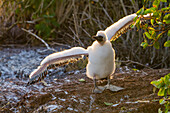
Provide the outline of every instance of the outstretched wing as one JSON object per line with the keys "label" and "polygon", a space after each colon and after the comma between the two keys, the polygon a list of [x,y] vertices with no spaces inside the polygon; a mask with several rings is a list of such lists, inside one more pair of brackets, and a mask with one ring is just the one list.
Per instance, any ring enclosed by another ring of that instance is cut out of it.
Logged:
{"label": "outstretched wing", "polygon": [[29,80],[28,85],[35,83],[42,80],[47,74],[47,70],[52,68],[64,65],[69,63],[70,61],[71,63],[76,61],[82,58],[83,58],[84,55],[88,55],[88,51],[85,49],[81,47],[73,47],[73,48],[63,51],[51,54],[44,59],[43,60],[38,68],[33,71],[29,76],[30,79]]}
{"label": "outstretched wing", "polygon": [[[127,32],[128,29],[131,29],[130,26],[131,25],[135,23],[133,20],[137,15],[138,14],[133,14],[126,16],[118,21],[107,28],[106,28],[105,32],[108,38],[108,40],[111,40],[109,41],[117,39],[118,37]],[[153,14],[146,14],[148,15],[143,15],[144,18],[147,18],[151,16]],[[144,20],[143,18],[142,21]]]}

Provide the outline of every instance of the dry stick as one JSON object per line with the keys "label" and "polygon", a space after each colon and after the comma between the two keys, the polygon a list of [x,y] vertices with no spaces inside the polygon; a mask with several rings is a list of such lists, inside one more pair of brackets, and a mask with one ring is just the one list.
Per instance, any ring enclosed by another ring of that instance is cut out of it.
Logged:
{"label": "dry stick", "polygon": [[79,37],[79,33],[78,32],[79,30],[77,16],[77,12],[75,7],[75,3],[73,7],[74,7],[74,15],[73,13],[74,24],[76,35],[79,42],[79,44],[81,44],[84,48],[84,45],[81,41]]}
{"label": "dry stick", "polygon": [[[99,28],[102,29],[104,28],[102,26],[106,27],[106,25],[104,23],[100,22],[100,20],[96,17],[97,19],[90,17],[90,15],[87,14],[86,12],[84,13],[88,18],[87,19],[92,19],[98,25]],[[101,26],[101,25],[103,25]],[[95,15],[96,16],[96,15]]]}
{"label": "dry stick", "polygon": [[25,21],[23,22],[19,21],[21,22],[16,22],[13,24],[8,28],[5,29],[8,31],[12,29],[12,28],[18,24],[26,23],[30,24],[34,24],[36,22],[34,21]]}
{"label": "dry stick", "polygon": [[103,9],[103,10],[112,23],[114,23],[114,22],[111,17],[110,17],[108,13],[101,3],[99,3],[100,5]]}
{"label": "dry stick", "polygon": [[48,50],[57,51],[55,49],[51,48],[50,47],[45,41],[35,34],[30,31],[23,28],[21,28],[22,30],[30,34],[38,39],[43,43],[44,43]]}
{"label": "dry stick", "polygon": [[32,15],[34,15],[38,13],[42,8],[43,5],[42,5],[44,1],[45,0],[42,0],[38,8]]}
{"label": "dry stick", "polygon": [[81,27],[80,27],[90,38],[91,36],[86,30]]}
{"label": "dry stick", "polygon": [[156,68],[162,64],[166,61],[167,58],[168,60],[168,57],[163,58],[165,57],[163,57],[162,61],[160,61],[162,62],[152,68]]}
{"label": "dry stick", "polygon": [[[127,15],[127,11],[124,5],[123,0],[120,0],[122,7],[124,11],[125,15]],[[123,41],[123,42],[125,46],[126,41],[129,39],[130,35],[130,31],[128,31],[127,36],[125,41],[122,37],[121,37]]]}
{"label": "dry stick", "polygon": [[18,24],[24,24],[22,23],[31,24],[35,24],[37,22],[42,20],[44,18],[40,18],[30,21],[18,21],[13,24],[7,28],[4,29],[7,31],[8,31],[12,29],[12,28]]}
{"label": "dry stick", "polygon": [[125,15],[127,15],[127,12],[123,2],[123,0],[120,0],[122,7],[124,11]]}
{"label": "dry stick", "polygon": [[60,46],[64,46],[70,48],[71,48],[71,46],[64,44],[56,42],[52,42],[51,46],[52,45],[54,45],[55,44]]}
{"label": "dry stick", "polygon": [[82,23],[84,19],[83,19],[86,11],[88,7],[88,3],[83,11],[82,15],[80,19],[80,26],[82,26]]}
{"label": "dry stick", "polygon": [[137,62],[130,60],[124,61],[120,61],[116,60],[116,62],[131,63],[143,66],[144,67],[151,69],[154,69],[150,67],[145,65],[138,62]]}
{"label": "dry stick", "polygon": [[84,48],[84,45],[78,37],[77,35],[71,27],[69,25],[69,28],[72,32],[79,40],[78,40],[75,38],[73,39],[82,45]]}
{"label": "dry stick", "polygon": [[132,0],[129,0],[131,3],[133,7],[135,12],[137,12],[137,8],[138,9],[134,0],[134,4]]}
{"label": "dry stick", "polygon": [[54,0],[50,0],[52,1],[47,5],[48,6],[44,8],[44,12],[45,11],[50,7]]}

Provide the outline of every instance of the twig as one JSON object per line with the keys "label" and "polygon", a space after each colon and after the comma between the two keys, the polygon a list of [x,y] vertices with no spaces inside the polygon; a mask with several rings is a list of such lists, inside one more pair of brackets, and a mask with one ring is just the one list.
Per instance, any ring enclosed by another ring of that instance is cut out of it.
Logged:
{"label": "twig", "polygon": [[[78,37],[77,35],[71,27],[69,25],[69,28],[72,32],[77,38],[77,39],[75,37],[75,41],[76,41],[82,45],[84,48],[84,45]],[[78,38],[80,40],[77,40]]]}
{"label": "twig", "polygon": [[[100,22],[99,18],[95,15],[97,19],[93,18],[85,12],[84,13],[88,18],[87,18],[87,21],[88,19],[92,19],[97,24],[100,29],[103,29],[103,27],[102,26],[104,26],[105,29],[107,26],[104,23]],[[85,19],[83,21],[85,21]],[[101,25],[103,25],[101,26]]]}
{"label": "twig", "polygon": [[44,8],[44,12],[45,11],[50,7],[54,0],[50,0],[52,1]]}
{"label": "twig", "polygon": [[70,48],[72,47],[70,46],[65,44],[54,42],[53,41],[51,45],[55,45],[54,44],[61,46],[64,46]]}
{"label": "twig", "polygon": [[[136,13],[137,11],[137,7],[135,3],[134,4],[132,0],[129,0],[131,3]],[[134,2],[135,2],[135,1],[134,0]]]}
{"label": "twig", "polygon": [[110,20],[113,24],[114,22],[111,17],[110,17],[108,13],[101,3],[99,3],[101,7],[102,7],[104,12]]}
{"label": "twig", "polygon": [[137,62],[130,60],[124,61],[120,61],[116,60],[116,62],[129,63],[131,63],[143,66],[144,67],[151,69],[154,69],[150,67],[145,65],[138,62]]}
{"label": "twig", "polygon": [[84,48],[84,45],[80,39],[79,36],[79,29],[78,25],[77,12],[75,5],[76,4],[73,5],[74,11],[73,9],[74,12],[73,17],[75,30],[76,35],[79,42],[79,44],[81,44]]}
{"label": "twig", "polygon": [[86,31],[86,30],[81,27],[84,32],[90,37],[92,36]]}
{"label": "twig", "polygon": [[11,30],[15,25],[20,24],[26,23],[27,24],[34,24],[38,21],[42,20],[42,18],[40,18],[30,21],[20,21],[16,22],[9,27],[4,29],[7,31]]}
{"label": "twig", "polygon": [[22,30],[30,34],[38,39],[43,43],[44,43],[48,50],[57,51],[55,49],[51,48],[50,47],[45,41],[35,34],[30,31],[23,28],[21,28]]}
{"label": "twig", "polygon": [[127,15],[127,12],[123,2],[123,0],[120,0],[122,7],[124,11],[125,15]]}
{"label": "twig", "polygon": [[166,31],[162,31],[157,38],[158,39],[155,39],[153,43],[147,46],[152,46],[157,42],[159,38],[161,38],[162,35],[168,31],[169,30],[164,30]]}

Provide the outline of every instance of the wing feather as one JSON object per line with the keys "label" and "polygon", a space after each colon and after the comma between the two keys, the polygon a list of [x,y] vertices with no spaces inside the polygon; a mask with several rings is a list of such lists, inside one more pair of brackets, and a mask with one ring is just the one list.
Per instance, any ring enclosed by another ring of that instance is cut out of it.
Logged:
{"label": "wing feather", "polygon": [[[109,41],[117,39],[118,37],[125,33],[130,29],[132,28],[129,26],[135,23],[133,20],[137,15],[136,14],[132,14],[127,16],[126,16],[118,21],[107,28],[106,28],[105,32],[108,38],[108,40],[111,40]],[[146,14],[148,15],[144,15],[140,18],[142,18],[141,21],[142,22],[149,17],[150,17],[154,14]],[[143,19],[144,18],[146,19]]]}
{"label": "wing feather", "polygon": [[37,66],[39,67],[33,71],[29,76],[30,79],[29,80],[28,85],[35,83],[42,80],[47,74],[47,70],[53,68],[67,64],[70,62],[71,62],[71,63],[76,61],[82,58],[83,58],[84,55],[88,55],[88,51],[85,49],[81,47],[73,47],[73,48],[63,51],[55,53],[49,55],[44,59],[42,61],[40,65],[41,66]]}

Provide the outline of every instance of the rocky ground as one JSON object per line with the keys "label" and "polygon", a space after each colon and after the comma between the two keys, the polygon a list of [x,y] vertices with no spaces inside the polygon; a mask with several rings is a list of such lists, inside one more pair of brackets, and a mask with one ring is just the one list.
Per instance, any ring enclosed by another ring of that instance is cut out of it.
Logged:
{"label": "rocky ground", "polygon": [[[73,69],[73,71],[68,70],[64,67],[59,68],[54,70],[50,70],[50,74],[44,79],[48,84],[48,86],[44,86],[41,82],[30,86],[26,86],[28,80],[28,76],[30,72],[38,66],[41,60],[51,52],[40,53],[38,52],[44,50],[44,48],[17,48],[13,49],[13,47],[1,47],[0,56],[0,107],[0,112],[10,113],[11,112],[18,113],[22,113],[53,112],[74,112],[101,113],[105,112],[110,113],[128,113],[126,112],[135,113],[156,113],[160,107],[163,108],[163,106],[160,106],[158,102],[159,98],[156,93],[153,93],[153,87],[150,83],[151,81],[156,80],[170,72],[170,69],[162,69],[150,70],[152,69],[134,70],[129,68],[125,66],[118,69],[114,76],[112,76],[111,84],[125,88],[124,90],[117,92],[113,92],[106,90],[101,94],[92,94],[93,85],[93,81],[85,76],[85,69]],[[104,85],[108,82],[103,81],[98,83],[100,85]]]}

